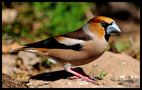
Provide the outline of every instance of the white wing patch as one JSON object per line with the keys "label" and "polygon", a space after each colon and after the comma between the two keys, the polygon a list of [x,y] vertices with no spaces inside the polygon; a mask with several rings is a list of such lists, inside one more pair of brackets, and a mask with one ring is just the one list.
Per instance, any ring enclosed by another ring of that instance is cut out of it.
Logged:
{"label": "white wing patch", "polygon": [[83,44],[85,42],[82,40],[80,40],[68,38],[65,38],[61,40],[58,40],[58,42],[66,45],[69,46],[77,44]]}
{"label": "white wing patch", "polygon": [[56,59],[52,58],[53,57],[48,57],[48,61],[53,62],[51,63],[57,64],[57,63]]}

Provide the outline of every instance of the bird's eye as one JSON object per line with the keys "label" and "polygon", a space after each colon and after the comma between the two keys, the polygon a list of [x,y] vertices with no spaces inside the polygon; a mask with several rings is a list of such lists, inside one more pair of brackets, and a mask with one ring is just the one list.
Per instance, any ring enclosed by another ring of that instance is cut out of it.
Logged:
{"label": "bird's eye", "polygon": [[109,25],[105,22],[103,21],[99,23],[101,24],[101,26],[105,28]]}

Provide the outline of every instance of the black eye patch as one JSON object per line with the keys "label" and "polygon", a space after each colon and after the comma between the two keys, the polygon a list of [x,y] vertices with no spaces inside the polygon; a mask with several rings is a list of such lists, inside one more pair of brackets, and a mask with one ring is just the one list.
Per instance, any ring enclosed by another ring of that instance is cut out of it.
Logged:
{"label": "black eye patch", "polygon": [[100,23],[103,28],[104,26],[105,30],[106,30],[108,26],[112,24],[111,22],[110,24],[103,21],[100,22]]}
{"label": "black eye patch", "polygon": [[109,24],[103,21],[100,22],[100,23],[102,27],[107,28]]}
{"label": "black eye patch", "polygon": [[105,33],[105,37],[106,41],[108,41],[110,36],[111,35],[107,34],[107,27],[110,25],[112,25],[112,23],[109,24],[103,21],[100,22],[100,23],[102,27],[104,27],[106,35]]}

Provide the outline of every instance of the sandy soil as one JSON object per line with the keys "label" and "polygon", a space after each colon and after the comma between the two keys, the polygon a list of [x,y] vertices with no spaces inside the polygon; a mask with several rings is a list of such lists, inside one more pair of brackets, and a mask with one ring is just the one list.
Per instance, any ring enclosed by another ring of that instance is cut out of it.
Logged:
{"label": "sandy soil", "polygon": [[[26,80],[28,87],[33,88],[107,88],[105,87],[114,88],[120,87],[135,88],[139,88],[140,86],[140,64],[139,60],[137,60],[123,53],[122,54],[118,54],[110,52],[108,52],[108,51],[104,53],[104,55],[96,60],[86,65],[80,66],[78,70],[82,70],[88,75],[91,77],[95,78],[95,83],[83,81],[80,79],[76,79],[70,80],[69,77],[72,76],[71,74],[64,71],[62,66],[56,66],[54,70],[52,66],[52,69],[46,69],[39,73],[34,73],[36,75],[33,75],[32,70],[25,70],[19,69],[15,67],[15,63],[14,59],[16,59],[16,56],[8,55],[3,55],[3,73],[5,73],[11,76],[14,75],[13,72],[20,73],[23,75],[24,79],[19,76],[19,80],[23,82],[25,80]],[[35,57],[28,53],[27,53],[26,59],[29,58],[31,57],[29,56]],[[31,67],[30,64],[34,64],[35,63],[30,63],[26,66],[27,68],[25,69],[27,69]],[[5,65],[6,62],[11,62],[6,64]],[[37,59],[37,61],[35,60],[37,63],[38,61]],[[25,67],[23,64],[23,68]],[[31,77],[30,75],[31,73],[32,73]],[[18,75],[15,79],[17,79]],[[32,58],[31,61],[29,62],[32,62]],[[30,73],[28,72],[29,71],[30,71]]]}

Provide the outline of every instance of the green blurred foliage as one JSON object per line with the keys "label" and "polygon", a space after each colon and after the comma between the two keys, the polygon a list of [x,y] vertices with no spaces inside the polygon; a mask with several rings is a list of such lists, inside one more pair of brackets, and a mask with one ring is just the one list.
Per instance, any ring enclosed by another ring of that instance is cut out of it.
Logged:
{"label": "green blurred foliage", "polygon": [[131,45],[129,42],[118,41],[118,43],[117,41],[114,45],[114,49],[115,47],[116,51],[120,53],[120,52],[124,52],[124,50],[129,49],[130,49]]}
{"label": "green blurred foliage", "polygon": [[106,71],[100,70],[94,79],[96,78],[97,79],[102,80],[108,73]]}
{"label": "green blurred foliage", "polygon": [[[17,39],[21,37],[29,38],[30,40],[34,41],[37,39],[44,39],[48,37],[53,36],[64,34],[75,30],[81,27],[87,20],[85,16],[85,10],[84,12],[85,7],[90,7],[91,5],[91,3],[83,2],[13,2],[12,4],[13,8],[17,10],[18,12],[18,16],[16,20],[13,24],[2,24],[3,28],[2,29],[2,35],[6,34],[11,37]],[[5,8],[4,4],[1,8]],[[17,41],[19,41],[18,39]]]}
{"label": "green blurred foliage", "polygon": [[123,36],[123,38],[117,38],[117,40],[116,40],[111,43],[111,47],[112,51],[117,52],[115,53],[120,53],[124,52],[128,53],[131,52],[132,44],[133,44],[131,38],[130,40],[130,36],[129,38]]}
{"label": "green blurred foliage", "polygon": [[52,36],[66,33],[67,32],[73,31],[74,30],[80,27],[81,27],[85,20],[84,16],[83,18],[84,12],[83,7],[81,3],[72,3],[74,2],[70,3],[65,2],[53,3],[40,3],[37,2],[33,3],[34,10],[34,14],[35,14],[37,18],[47,17],[47,20],[50,22],[44,23],[43,28],[45,28],[49,30],[49,34]]}

